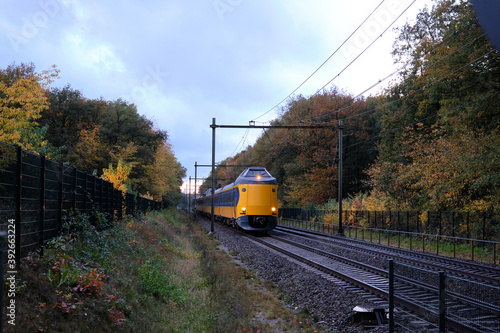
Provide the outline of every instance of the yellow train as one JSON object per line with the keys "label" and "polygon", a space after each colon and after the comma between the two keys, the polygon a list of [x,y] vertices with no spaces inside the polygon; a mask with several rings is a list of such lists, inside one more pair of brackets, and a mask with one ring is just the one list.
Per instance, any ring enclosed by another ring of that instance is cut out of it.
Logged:
{"label": "yellow train", "polygon": [[[278,207],[277,190],[277,182],[264,167],[251,167],[244,170],[236,180],[232,183],[214,191],[214,215],[217,220],[235,227],[250,231],[268,231],[274,229],[277,224]],[[211,188],[200,197],[195,202],[195,209],[197,213],[207,216],[211,216],[212,202]]]}

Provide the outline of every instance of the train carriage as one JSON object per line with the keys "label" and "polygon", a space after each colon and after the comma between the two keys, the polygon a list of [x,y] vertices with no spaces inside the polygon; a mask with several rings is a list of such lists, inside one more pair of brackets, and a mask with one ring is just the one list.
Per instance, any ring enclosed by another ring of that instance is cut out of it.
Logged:
{"label": "train carriage", "polygon": [[[235,182],[218,189],[214,191],[214,214],[216,219],[235,227],[250,231],[268,231],[274,229],[277,224],[278,203],[277,196],[277,182],[275,178],[271,176],[265,168],[261,167],[251,167],[244,170],[236,180]],[[207,216],[211,215],[211,208],[212,200],[211,189],[209,189],[199,198],[195,201],[195,210],[199,213],[203,214]]]}

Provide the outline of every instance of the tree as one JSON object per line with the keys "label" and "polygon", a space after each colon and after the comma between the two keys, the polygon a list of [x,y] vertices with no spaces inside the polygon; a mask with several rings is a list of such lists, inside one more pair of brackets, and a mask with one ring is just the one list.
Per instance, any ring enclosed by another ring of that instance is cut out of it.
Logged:
{"label": "tree", "polygon": [[[409,147],[417,145],[424,140],[426,141],[425,149],[412,149],[404,152],[404,157],[411,160],[412,164],[402,164],[398,171],[400,179],[413,179],[410,183],[416,205],[422,209],[429,210],[452,210],[458,208],[471,211],[495,209],[500,199],[500,191],[497,185],[500,181],[500,137],[498,132],[477,136],[471,131],[464,132],[459,135],[450,137],[442,136],[438,126],[434,126],[434,130],[429,132],[417,133],[411,128],[404,136],[407,141],[404,147]],[[417,125],[422,128],[423,124]]]}
{"label": "tree", "polygon": [[173,204],[180,195],[180,187],[185,170],[177,161],[167,141],[167,132],[155,128],[153,122],[138,113],[135,105],[122,100],[108,101],[101,99],[86,99],[79,90],[72,89],[69,84],[62,88],[49,89],[49,85],[59,72],[55,67],[37,74],[33,64],[12,65],[4,70],[0,70],[0,141],[20,146],[27,150],[57,159],[90,173],[98,173],[98,169],[103,171],[102,177],[112,182],[116,188],[145,195],[149,192],[154,193],[155,197]]}
{"label": "tree", "polygon": [[157,149],[166,141],[168,137],[166,131],[155,130],[152,122],[145,117],[138,114],[136,106],[120,99],[108,103],[100,121],[100,127],[99,136],[106,147],[108,151],[114,152],[106,157],[106,163],[117,163],[111,159],[114,156],[120,156],[120,151],[126,149],[130,143],[133,143],[135,151],[127,157],[126,163],[136,163],[130,175],[131,186],[140,193],[146,193],[147,191],[143,181],[147,176],[145,167],[153,163]]}
{"label": "tree", "polygon": [[153,163],[145,167],[146,173],[146,187],[155,200],[161,200],[168,206],[175,206],[180,201],[181,195],[180,187],[182,184],[182,180],[186,174],[186,170],[176,159],[171,149],[171,145],[165,142],[157,149]]}
{"label": "tree", "polygon": [[123,162],[122,160],[119,160],[115,169],[111,163],[107,169],[103,169],[103,174],[101,178],[108,181],[112,183],[115,188],[125,193],[126,193],[128,189],[127,183],[130,174],[132,170],[132,166]]}
{"label": "tree", "polygon": [[472,207],[493,208],[498,194],[493,189],[499,177],[499,170],[494,163],[498,160],[498,152],[494,143],[499,143],[500,101],[500,58],[487,39],[478,23],[470,3],[463,1],[441,0],[431,10],[425,9],[417,16],[417,21],[402,27],[399,37],[395,44],[394,55],[407,66],[402,73],[402,80],[390,89],[380,122],[382,133],[386,133],[378,144],[379,154],[377,162],[370,171],[374,187],[391,197],[396,208],[415,209],[468,209]]}
{"label": "tree", "polygon": [[23,148],[30,151],[49,155],[52,153],[56,155],[58,151],[44,139],[48,129],[47,127],[39,127],[38,121],[41,116],[42,111],[48,107],[46,92],[50,83],[58,76],[58,70],[54,67],[41,73],[35,73],[35,67],[32,63],[27,65],[22,63],[19,67],[14,64],[10,65],[4,70],[0,70],[0,141],[15,145],[19,145]]}
{"label": "tree", "polygon": [[[303,207],[325,203],[331,198],[337,198],[338,186],[338,131],[334,128],[308,129],[281,129],[275,128],[265,131],[253,146],[219,163],[216,169],[216,179],[226,179],[217,183],[226,184],[234,180],[241,170],[237,168],[225,168],[224,165],[257,165],[266,167],[278,182],[278,197],[283,205]],[[375,100],[354,99],[350,96],[333,89],[309,97],[299,96],[290,99],[282,109],[280,117],[272,122],[273,126],[319,124],[337,126],[339,119],[346,119],[345,139],[349,158],[344,164],[348,171],[344,173],[345,194],[354,194],[365,189],[367,176],[363,172],[375,158],[375,151],[372,146],[368,154],[357,153],[355,149],[348,147],[354,145],[358,148],[364,148],[370,144],[362,142],[376,134],[373,112],[367,112],[376,104]],[[200,189],[200,193],[211,187],[211,175]],[[360,113],[367,114],[363,117],[350,117]]]}
{"label": "tree", "polygon": [[94,170],[103,169],[102,167],[103,163],[107,160],[106,157],[109,153],[107,148],[103,143],[100,137],[100,125],[92,128],[82,128],[74,135],[79,139],[73,146],[69,148],[69,153],[67,157],[71,164],[80,169],[88,172],[89,173],[94,173]]}

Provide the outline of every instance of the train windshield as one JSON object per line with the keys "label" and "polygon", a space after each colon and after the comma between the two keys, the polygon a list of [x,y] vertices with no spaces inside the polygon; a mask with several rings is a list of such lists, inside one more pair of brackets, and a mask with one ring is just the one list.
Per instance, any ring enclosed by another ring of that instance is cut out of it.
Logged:
{"label": "train windshield", "polygon": [[257,176],[264,177],[271,177],[271,175],[264,169],[249,169],[245,175],[247,177],[259,177]]}

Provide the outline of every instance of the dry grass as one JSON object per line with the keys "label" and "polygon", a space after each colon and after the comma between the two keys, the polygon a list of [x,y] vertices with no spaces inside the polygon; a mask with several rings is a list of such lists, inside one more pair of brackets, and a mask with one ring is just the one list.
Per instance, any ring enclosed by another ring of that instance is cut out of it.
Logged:
{"label": "dry grass", "polygon": [[[17,309],[16,326],[4,324],[4,332],[262,332],[310,332],[319,331],[312,326],[306,315],[299,315],[284,307],[278,299],[279,292],[271,285],[259,281],[254,275],[238,265],[223,251],[217,249],[218,243],[207,232],[185,216],[175,211],[167,211],[137,218],[128,218],[112,229],[99,232],[92,230],[77,239],[60,238],[47,248],[43,259],[36,255],[24,259],[18,275],[16,301]],[[63,279],[64,275],[56,272],[68,270],[73,279]],[[63,257],[65,264],[60,264]]]}

